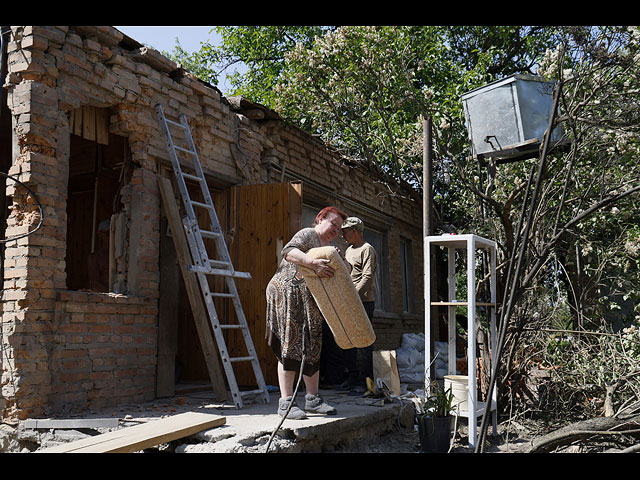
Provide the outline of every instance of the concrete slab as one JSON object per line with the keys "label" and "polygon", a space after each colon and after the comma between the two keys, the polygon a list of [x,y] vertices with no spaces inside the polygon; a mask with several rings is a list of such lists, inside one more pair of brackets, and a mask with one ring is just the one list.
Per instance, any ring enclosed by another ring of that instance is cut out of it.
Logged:
{"label": "concrete slab", "polygon": [[[376,435],[389,430],[396,424],[401,408],[400,403],[387,403],[380,406],[358,405],[357,397],[333,391],[321,391],[322,398],[337,409],[337,415],[326,415],[308,414],[307,418],[302,420],[283,419],[276,412],[279,394],[272,394],[270,404],[258,403],[246,405],[243,409],[235,409],[231,404],[221,407],[211,403],[202,407],[217,414],[226,416],[227,421],[224,427],[196,435],[191,441],[177,448],[175,452],[263,452],[267,451],[272,452],[311,452],[332,451],[339,446],[349,445],[354,442],[365,442],[372,435]],[[210,440],[219,434],[226,437],[215,441]],[[303,394],[299,394],[299,405],[303,402]]]}
{"label": "concrete slab", "polygon": [[[320,390],[322,397],[337,408],[337,415],[308,414],[308,418],[301,420],[283,419],[276,413],[279,393],[272,393],[269,405],[258,399],[254,404],[249,397],[242,409],[236,409],[231,401],[223,403],[214,401],[212,391],[195,391],[142,404],[126,405],[94,411],[83,412],[82,418],[119,418],[119,429],[189,411],[217,414],[226,418],[225,424],[196,434],[172,444],[169,450],[178,453],[221,453],[308,452],[331,452],[338,448],[343,450],[395,428],[401,416],[406,415],[413,419],[412,407],[406,408],[407,402],[386,402],[381,406],[361,405],[362,396],[353,396],[333,390]],[[298,392],[298,405],[303,403],[304,392]]]}

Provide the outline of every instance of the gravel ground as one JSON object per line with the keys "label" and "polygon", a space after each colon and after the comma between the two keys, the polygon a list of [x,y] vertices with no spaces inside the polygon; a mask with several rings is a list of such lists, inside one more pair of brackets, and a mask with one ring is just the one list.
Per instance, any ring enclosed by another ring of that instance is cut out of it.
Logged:
{"label": "gravel ground", "polygon": [[[386,434],[376,437],[376,440],[364,445],[359,445],[350,449],[348,453],[420,453],[420,441],[418,432],[409,428],[403,428],[396,426],[393,430]],[[485,449],[485,453],[520,453],[528,444],[528,440],[524,438],[508,438],[500,431],[504,430],[499,426],[497,436],[487,435],[487,445]],[[460,426],[456,434],[453,447],[450,453],[475,453],[469,447],[466,426]]]}

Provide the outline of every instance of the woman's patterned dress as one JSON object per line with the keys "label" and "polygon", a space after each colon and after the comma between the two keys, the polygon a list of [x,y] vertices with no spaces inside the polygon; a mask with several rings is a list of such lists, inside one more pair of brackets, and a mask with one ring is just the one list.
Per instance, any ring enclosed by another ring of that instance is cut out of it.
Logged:
{"label": "woman's patterned dress", "polygon": [[297,248],[304,252],[321,245],[319,237],[313,228],[304,228],[297,232],[282,250],[283,261],[268,284],[266,290],[267,309],[266,314],[266,339],[278,359],[283,365],[285,370],[299,371],[304,351],[305,354],[304,375],[310,376],[319,370],[322,341],[322,326],[324,319],[313,298],[297,265],[283,259],[292,248]]}

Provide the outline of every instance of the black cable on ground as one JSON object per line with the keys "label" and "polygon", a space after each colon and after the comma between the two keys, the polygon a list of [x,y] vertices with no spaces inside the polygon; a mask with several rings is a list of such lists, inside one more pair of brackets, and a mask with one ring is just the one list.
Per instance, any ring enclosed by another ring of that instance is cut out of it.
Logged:
{"label": "black cable on ground", "polygon": [[271,444],[273,439],[287,417],[294,403],[297,393],[303,374],[303,370],[305,362],[305,356],[303,353],[300,369],[299,376],[298,380],[287,409],[281,420],[276,428],[272,433],[265,449],[265,453],[268,453]]}
{"label": "black cable on ground", "polygon": [[[305,333],[303,327],[302,342],[302,356],[298,380],[287,409],[281,420],[276,428],[272,433],[266,446],[265,453],[267,453],[274,438],[276,434],[279,430],[283,423],[287,417],[294,403],[303,375],[303,371],[305,363],[306,358],[305,349]],[[309,335],[311,335],[310,325],[307,324],[308,326]]]}

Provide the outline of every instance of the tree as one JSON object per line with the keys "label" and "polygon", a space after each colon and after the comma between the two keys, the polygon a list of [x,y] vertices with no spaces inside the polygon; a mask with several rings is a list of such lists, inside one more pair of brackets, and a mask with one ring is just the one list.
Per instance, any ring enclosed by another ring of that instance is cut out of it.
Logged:
{"label": "tree", "polygon": [[188,59],[189,65],[198,67],[196,73],[204,80],[217,85],[219,75],[233,68],[233,73],[227,75],[235,95],[242,95],[270,108],[275,104],[274,87],[283,70],[285,53],[293,49],[296,44],[311,46],[317,36],[321,36],[324,32],[331,31],[334,27],[308,26],[219,26],[215,28],[222,41],[222,47],[213,46],[209,41],[203,43],[201,49]]}
{"label": "tree", "polygon": [[[559,110],[556,125],[562,125],[571,145],[567,152],[551,151],[541,178],[541,188],[531,218],[531,234],[527,248],[522,253],[527,259],[513,293],[520,303],[508,326],[506,354],[502,360],[503,385],[518,385],[532,362],[546,361],[541,348],[517,348],[532,343],[525,338],[532,330],[550,328],[594,328],[611,331],[609,307],[620,308],[621,300],[630,301],[631,309],[618,320],[617,330],[637,323],[639,306],[636,292],[640,286],[637,248],[640,213],[636,205],[640,184],[640,171],[638,167],[640,111],[636,93],[640,86],[637,62],[638,48],[636,31],[618,27],[573,27],[556,30],[558,48],[550,52],[541,67],[541,73],[548,72],[560,84]],[[506,202],[495,202],[500,194],[523,191],[508,197],[521,200],[526,189],[507,187],[514,184],[514,171],[525,165],[502,167],[492,184],[480,194],[497,213]],[[540,312],[547,309],[539,303],[545,298],[554,303],[559,299],[554,290],[559,280],[564,283],[572,320],[570,325],[557,325],[558,316],[552,315],[542,318]],[[570,374],[561,381],[572,386],[571,375],[560,361],[560,371]],[[598,392],[604,398],[607,386],[599,382]],[[618,378],[630,373],[610,367]],[[590,353],[603,356],[603,349],[593,349]],[[504,258],[517,258],[516,248]],[[630,399],[624,397],[617,399],[618,405]],[[548,297],[539,293],[551,291]],[[572,395],[581,390],[574,387]],[[513,389],[510,394],[523,393]],[[514,233],[523,231],[515,227]]]}

